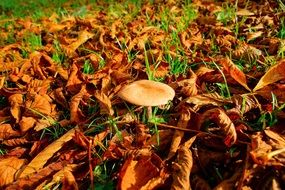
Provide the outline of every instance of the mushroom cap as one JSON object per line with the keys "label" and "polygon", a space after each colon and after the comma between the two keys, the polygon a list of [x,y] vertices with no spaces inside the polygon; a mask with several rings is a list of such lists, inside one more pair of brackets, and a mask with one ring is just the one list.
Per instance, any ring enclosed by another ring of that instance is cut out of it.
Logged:
{"label": "mushroom cap", "polygon": [[175,92],[171,87],[164,83],[147,80],[140,80],[132,83],[124,87],[119,91],[118,96],[122,99],[128,102],[136,105],[147,106],[157,106],[167,104],[168,102],[169,101],[173,99],[175,95]]}

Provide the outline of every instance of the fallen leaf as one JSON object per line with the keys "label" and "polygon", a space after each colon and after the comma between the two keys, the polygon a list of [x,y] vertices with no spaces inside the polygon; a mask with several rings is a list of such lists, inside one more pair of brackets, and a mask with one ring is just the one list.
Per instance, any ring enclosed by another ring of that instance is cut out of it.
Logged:
{"label": "fallen leaf", "polygon": [[76,181],[74,176],[70,170],[64,170],[63,178],[62,181],[63,181],[62,184],[63,184],[62,186],[62,190],[77,190],[79,189]]}
{"label": "fallen leaf", "polygon": [[258,31],[256,32],[252,32],[247,35],[247,37],[246,37],[248,42],[257,38],[263,35],[263,32],[262,31]]}
{"label": "fallen leaf", "polygon": [[119,179],[117,187],[118,189],[127,190],[133,190],[140,189],[143,187],[147,189],[147,188],[143,186],[149,186],[151,182],[150,181],[154,180],[156,181],[155,185],[156,187],[162,184],[165,180],[167,176],[161,172],[163,168],[163,164],[161,159],[156,154],[152,153],[148,155],[136,157],[135,155],[129,157],[124,163],[119,173]]}
{"label": "fallen leaf", "polygon": [[232,103],[232,100],[225,98],[221,96],[218,93],[214,92],[216,93],[200,94],[199,94],[186,98],[185,101],[187,103],[190,105],[193,105],[192,108],[194,111],[198,111],[200,109],[204,106],[221,106],[225,103]]}
{"label": "fallen leaf", "polygon": [[180,190],[182,189],[189,190],[191,189],[190,182],[190,174],[193,164],[192,152],[190,151],[188,147],[184,146],[182,146],[178,149],[178,153],[177,160],[172,166],[173,170],[172,174],[173,182],[171,186],[171,189],[176,190]]}
{"label": "fallen leaf", "polygon": [[230,58],[226,57],[226,58],[219,59],[219,63],[224,66],[223,67],[230,75],[230,76],[245,88],[250,91],[251,91],[247,84],[246,77],[244,73],[234,64]]}
{"label": "fallen leaf", "polygon": [[35,189],[40,183],[48,178],[58,171],[62,169],[66,164],[62,162],[55,162],[51,164],[42,169],[41,169],[32,175],[30,176],[23,177],[19,179],[18,180],[7,187],[6,186],[6,190],[25,189]]}
{"label": "fallen leaf", "polygon": [[87,92],[85,86],[82,86],[81,90],[76,95],[72,97],[71,101],[69,102],[70,110],[70,121],[73,122],[77,123],[81,121],[83,117],[82,113],[79,107],[80,103],[83,98],[83,97]]}
{"label": "fallen leaf", "polygon": [[0,140],[3,140],[8,139],[12,137],[16,137],[20,135],[20,133],[19,132],[14,130],[10,124],[1,124],[0,127]]}
{"label": "fallen leaf", "polygon": [[21,132],[24,133],[28,131],[28,130],[33,128],[36,122],[36,121],[37,120],[32,117],[27,117],[23,116],[19,124],[20,126]]}
{"label": "fallen leaf", "polygon": [[63,168],[53,175],[52,180],[46,184],[45,183],[45,188],[52,188],[53,186],[54,185],[59,183],[64,178],[66,171],[71,172],[75,170],[79,165],[75,164],[69,164],[63,167]]}
{"label": "fallen leaf", "polygon": [[253,90],[254,92],[268,85],[283,79],[285,78],[285,60],[283,59],[266,71],[266,72],[261,78]]}
{"label": "fallen leaf", "polygon": [[100,113],[102,114],[106,114],[110,116],[112,116],[114,114],[114,110],[113,110],[111,102],[108,96],[101,91],[96,91],[94,95],[99,102],[100,109]]}
{"label": "fallen leaf", "polygon": [[[184,131],[179,130],[175,130],[174,135],[173,135],[171,144],[168,156],[168,159],[175,155],[180,145],[182,139],[184,135]],[[181,114],[177,124],[178,129],[179,128],[187,128],[188,122],[190,121],[191,115],[190,110],[185,109],[181,111]]]}
{"label": "fallen leaf", "polygon": [[27,111],[36,117],[50,116],[51,114],[52,108],[50,103],[48,99],[44,96],[42,96],[37,94],[31,99],[26,101],[25,104]]}
{"label": "fallen leaf", "polygon": [[9,102],[11,106],[10,110],[12,115],[16,120],[17,124],[20,120],[21,114],[21,107],[23,103],[23,95],[21,94],[14,94],[9,97]]}
{"label": "fallen leaf", "polygon": [[220,190],[235,189],[236,187],[236,181],[238,180],[242,173],[243,172],[239,170],[237,171],[231,176],[232,177],[223,181],[214,188],[214,190]]}
{"label": "fallen leaf", "polygon": [[61,149],[64,144],[65,143],[71,140],[74,135],[75,131],[76,131],[77,127],[74,128],[70,130],[58,139],[49,145],[36,156],[25,168],[20,174],[19,177],[22,178],[31,174],[38,171],[39,169],[43,168],[43,167],[46,163],[57,151]]}
{"label": "fallen leaf", "polygon": [[66,47],[65,46],[66,54],[71,57],[72,57],[79,46],[81,45],[94,36],[94,34],[89,32],[85,30],[81,31],[80,30],[80,34],[79,32],[78,37],[76,41],[70,44]]}
{"label": "fallen leaf", "polygon": [[17,172],[23,167],[26,162],[26,160],[24,159],[20,159],[16,157],[7,157],[9,158],[0,159],[0,185],[1,189],[2,187],[7,185],[13,182],[15,179],[16,172]]}
{"label": "fallen leaf", "polygon": [[[200,119],[201,122],[205,122],[207,120],[213,120],[219,127],[221,132],[224,133],[225,136],[224,143],[229,147],[236,143],[237,137],[237,135],[234,124],[233,123],[231,120],[222,109],[218,108],[214,108],[209,110],[208,110],[203,113]],[[202,123],[200,123],[199,126],[200,129]]]}

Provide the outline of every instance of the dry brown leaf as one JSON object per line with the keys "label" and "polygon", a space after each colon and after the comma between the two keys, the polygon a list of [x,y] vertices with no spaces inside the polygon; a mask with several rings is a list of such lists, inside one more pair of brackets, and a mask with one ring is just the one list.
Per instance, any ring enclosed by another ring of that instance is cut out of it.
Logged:
{"label": "dry brown leaf", "polygon": [[35,189],[36,187],[36,186],[40,185],[41,182],[45,180],[58,171],[62,169],[65,165],[65,163],[59,162],[55,162],[51,164],[40,170],[36,173],[30,176],[22,177],[24,178],[17,179],[17,181],[13,183],[6,188],[6,190],[31,189]]}
{"label": "dry brown leaf", "polygon": [[267,130],[264,130],[264,133],[270,138],[271,138],[272,141],[270,142],[274,145],[276,146],[274,147],[281,148],[285,147],[285,136],[281,134],[279,134],[269,129],[265,129]]}
{"label": "dry brown leaf", "polygon": [[202,178],[197,175],[194,175],[191,181],[191,185],[192,189],[199,190],[210,190],[212,189],[205,179]]}
{"label": "dry brown leaf", "polygon": [[100,113],[102,114],[106,114],[110,116],[112,116],[114,113],[114,111],[112,107],[111,101],[108,96],[101,91],[96,91],[94,95],[99,102],[100,109]]}
{"label": "dry brown leaf", "polygon": [[66,52],[69,57],[72,57],[75,53],[75,52],[80,45],[81,45],[94,36],[94,34],[89,32],[85,30],[81,31],[80,32],[78,35],[78,39],[74,42],[70,44],[66,47],[65,48]]}
{"label": "dry brown leaf", "polygon": [[121,168],[119,175],[119,179],[118,183],[117,188],[123,190],[134,190],[149,187],[154,187],[154,183],[156,187],[162,184],[165,180],[167,176],[167,175],[162,172],[163,166],[162,160],[156,154],[152,153],[149,150],[149,154],[143,155],[137,157],[137,159],[135,155],[129,157],[125,162]]}
{"label": "dry brown leaf", "polygon": [[49,117],[46,117],[42,119],[37,119],[36,123],[35,124],[34,129],[35,131],[39,131],[52,125],[56,123],[56,122],[53,118]]}
{"label": "dry brown leaf", "polygon": [[75,122],[77,123],[81,121],[83,117],[81,116],[84,116],[80,113],[82,113],[79,107],[79,105],[83,97],[87,92],[85,86],[82,86],[82,87],[79,93],[78,93],[74,96],[72,98],[69,104],[70,108],[70,120],[71,122]]}
{"label": "dry brown leaf", "polygon": [[146,143],[146,145],[151,146],[158,146],[158,142],[157,140],[159,137],[159,146],[161,150],[167,149],[168,152],[169,145],[172,139],[173,134],[172,130],[159,130],[157,134],[156,133],[150,137],[150,138]]}
{"label": "dry brown leaf", "polygon": [[[184,131],[179,130],[175,130],[173,137],[172,136],[172,141],[168,156],[168,159],[175,155],[180,145],[182,139],[184,135]],[[186,109],[183,109],[178,122],[177,125],[178,128],[187,128],[188,122],[190,121],[191,115],[190,110]]]}
{"label": "dry brown leaf", "polygon": [[21,114],[21,107],[23,103],[23,95],[21,94],[14,94],[9,97],[9,102],[11,106],[10,110],[12,115],[16,120],[17,124],[20,120]]}
{"label": "dry brown leaf", "polygon": [[253,12],[246,9],[240,9],[236,12],[237,16],[251,16],[255,14]]}
{"label": "dry brown leaf", "polygon": [[71,171],[67,170],[64,170],[64,176],[62,180],[63,181],[62,190],[77,190],[79,189],[76,181],[74,176]]}
{"label": "dry brown leaf", "polygon": [[37,120],[32,117],[27,117],[23,116],[19,124],[20,125],[20,129],[22,133],[24,133],[28,131],[28,130],[33,128],[36,122],[36,121]]}
{"label": "dry brown leaf", "polygon": [[237,135],[234,124],[233,123],[229,117],[228,117],[224,111],[219,108],[214,108],[209,110],[208,110],[201,115],[200,121],[203,122],[199,124],[199,129],[201,126],[201,124],[207,120],[212,120],[220,127],[220,131],[226,136],[224,140],[225,145],[226,145],[229,147],[236,143],[237,137]]}
{"label": "dry brown leaf", "polygon": [[15,180],[16,171],[17,173],[23,166],[26,162],[26,160],[24,159],[19,159],[16,157],[7,157],[9,158],[1,159],[0,160],[0,187],[2,190],[2,187],[11,183]]}
{"label": "dry brown leaf", "polygon": [[68,91],[74,94],[78,93],[80,90],[82,85],[82,81],[78,78],[78,71],[79,73],[78,67],[74,64],[72,64],[70,70],[70,74],[67,82],[66,87]]}
{"label": "dry brown leaf", "polygon": [[28,111],[28,112],[37,117],[47,116],[51,115],[52,108],[50,103],[46,96],[42,96],[37,94],[31,100],[27,100],[25,104],[26,108]]}
{"label": "dry brown leaf", "polygon": [[236,189],[236,183],[241,175],[242,173],[243,172],[239,170],[237,171],[236,171],[232,177],[223,181],[214,188],[214,190],[221,190]]}
{"label": "dry brown leaf", "polygon": [[221,106],[225,104],[223,103],[231,103],[233,102],[229,99],[227,99],[219,95],[218,93],[214,92],[215,93],[203,94],[199,94],[194,96],[188,97],[190,98],[185,99],[185,102],[189,104],[189,105],[193,105],[192,109],[195,111],[198,111],[201,107],[210,105],[215,106]]}
{"label": "dry brown leaf", "polygon": [[3,140],[8,139],[12,137],[16,137],[20,135],[20,133],[19,132],[14,130],[10,124],[1,124],[0,127],[0,140]]}
{"label": "dry brown leaf", "polygon": [[253,90],[254,92],[268,85],[283,79],[285,78],[285,61],[284,59],[280,61],[276,64],[277,65],[272,66],[261,78]]}
{"label": "dry brown leaf", "polygon": [[[280,166],[278,165],[284,166],[285,163],[283,158],[285,157],[285,140],[284,136],[268,129],[264,130],[264,136],[263,133],[256,133],[256,134],[252,136],[252,149],[250,153],[251,156],[255,163],[261,164],[264,165],[275,165]],[[266,136],[267,138],[263,137]]]}
{"label": "dry brown leaf", "polygon": [[73,137],[77,128],[76,126],[75,128],[74,128],[70,130],[58,139],[49,145],[36,156],[25,168],[20,174],[19,177],[21,178],[29,175],[35,172],[36,172],[43,167],[46,163],[57,151],[61,149],[64,144],[65,143],[71,140]]}
{"label": "dry brown leaf", "polygon": [[247,35],[247,37],[246,37],[248,42],[263,35],[263,31],[259,31],[255,32],[252,32]]}
{"label": "dry brown leaf", "polygon": [[197,95],[198,91],[196,81],[197,83],[197,75],[191,70],[188,71],[190,76],[185,79],[182,80],[172,84],[171,85],[174,89],[178,89],[183,95],[187,97],[191,97]]}
{"label": "dry brown leaf", "polygon": [[173,171],[172,175],[173,181],[171,188],[173,190],[180,190],[182,189],[189,190],[191,189],[190,182],[190,173],[193,165],[193,161],[192,154],[188,147],[184,146],[181,146],[178,150],[177,162],[172,165]]}
{"label": "dry brown leaf", "polygon": [[2,145],[3,144],[7,146],[15,147],[28,144],[29,144],[33,143],[25,138],[13,138],[15,139],[10,139],[2,141]]}
{"label": "dry brown leaf", "polygon": [[62,169],[58,171],[58,172],[54,174],[51,181],[46,184],[45,183],[45,188],[52,188],[53,186],[53,185],[57,184],[64,178],[65,174],[66,171],[71,172],[75,170],[78,166],[77,164],[69,164],[67,165]]}
{"label": "dry brown leaf", "polygon": [[224,69],[230,74],[230,76],[245,88],[250,91],[251,91],[249,87],[247,85],[246,77],[244,73],[234,64],[230,58],[226,57],[219,60],[220,64],[223,65]]}

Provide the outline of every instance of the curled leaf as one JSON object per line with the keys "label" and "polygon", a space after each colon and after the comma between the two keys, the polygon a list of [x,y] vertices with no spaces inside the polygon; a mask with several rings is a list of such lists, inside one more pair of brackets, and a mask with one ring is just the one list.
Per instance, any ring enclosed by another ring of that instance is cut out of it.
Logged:
{"label": "curled leaf", "polygon": [[[172,138],[172,141],[170,149],[168,156],[168,158],[170,158],[175,154],[177,150],[180,145],[182,139],[184,135],[184,131],[177,130],[176,129]],[[185,110],[183,111],[182,111],[181,115],[177,124],[177,127],[182,128],[186,128],[188,123],[190,119],[191,114],[189,110]]]}
{"label": "curled leaf", "polygon": [[172,172],[173,182],[171,188],[173,190],[180,190],[182,189],[189,190],[191,189],[190,184],[190,173],[193,165],[193,161],[192,154],[188,147],[184,146],[181,146],[178,151],[177,162],[173,164],[172,169],[173,167],[173,174]]}
{"label": "curled leaf", "polygon": [[[219,108],[215,108],[205,111],[201,117],[201,121],[203,122],[209,119],[209,120],[213,120],[219,127],[221,132],[226,136],[224,140],[224,143],[228,146],[230,147],[231,146],[235,143],[237,139],[237,135],[234,124],[233,123],[229,117],[228,117],[224,111]],[[201,122],[200,126],[202,124]]]}
{"label": "curled leaf", "polygon": [[16,122],[19,122],[20,121],[21,113],[21,106],[23,103],[23,95],[21,94],[14,94],[9,97],[9,102],[11,106],[10,111],[11,111],[11,115],[16,119]]}

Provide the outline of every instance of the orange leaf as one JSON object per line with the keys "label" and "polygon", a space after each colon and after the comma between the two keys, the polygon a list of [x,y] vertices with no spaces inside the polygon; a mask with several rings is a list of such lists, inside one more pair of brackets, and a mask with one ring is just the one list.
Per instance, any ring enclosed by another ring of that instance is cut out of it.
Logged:
{"label": "orange leaf", "polygon": [[237,135],[234,124],[233,123],[229,117],[228,117],[224,111],[219,108],[215,108],[208,110],[202,114],[201,118],[201,122],[203,122],[209,119],[214,121],[220,128],[220,129],[226,136],[224,140],[224,142],[228,147],[232,146],[235,143],[237,139]]}
{"label": "orange leaf", "polygon": [[186,189],[188,190],[191,188],[190,185],[190,174],[193,164],[192,152],[188,149],[190,148],[186,146],[182,146],[178,151],[178,154],[176,163],[174,163],[172,167],[173,169],[172,178],[173,176],[173,182],[171,188],[171,189],[176,190]]}
{"label": "orange leaf", "polygon": [[70,102],[70,121],[73,122],[80,122],[82,117],[80,108],[79,107],[80,102],[85,94],[86,94],[86,91],[85,86],[83,86],[79,93],[78,93],[74,96],[72,98]]}
{"label": "orange leaf", "polygon": [[70,45],[65,48],[66,50],[67,55],[69,56],[73,56],[73,55],[78,47],[94,36],[94,34],[87,32],[89,31],[84,30],[79,33],[78,38],[75,42],[71,43]]}
{"label": "orange leaf", "polygon": [[21,132],[24,133],[30,129],[33,128],[36,122],[36,120],[32,117],[24,117],[26,116],[22,117],[22,119],[19,124],[20,126]]}
{"label": "orange leaf", "polygon": [[48,116],[51,114],[52,108],[50,103],[48,99],[44,96],[43,96],[36,94],[34,98],[31,100],[27,100],[25,104],[26,108],[30,111],[28,112],[32,112],[32,115],[39,116],[43,116],[41,115]]}
{"label": "orange leaf", "polygon": [[15,137],[20,135],[21,134],[17,131],[13,130],[12,126],[9,124],[1,124],[0,127],[0,140],[10,139],[8,138],[13,137]]}
{"label": "orange leaf", "polygon": [[18,159],[17,157],[8,157],[8,158],[0,160],[0,187],[2,187],[13,182],[15,179],[15,175],[18,170],[25,164],[26,160],[22,159]]}
{"label": "orange leaf", "polygon": [[99,102],[100,109],[100,113],[103,114],[107,114],[111,116],[114,114],[114,110],[113,110],[111,102],[108,96],[101,91],[96,91],[94,95]]}
{"label": "orange leaf", "polygon": [[56,162],[47,166],[39,171],[33,175],[21,178],[7,187],[6,190],[31,189],[35,189],[35,188],[40,182],[45,180],[50,176],[56,172],[60,170],[64,167],[65,163],[61,162]]}
{"label": "orange leaf", "polygon": [[232,62],[232,60],[227,57],[219,60],[219,61],[223,66],[225,70],[229,73],[231,77],[245,88],[250,91],[251,91],[249,87],[247,85],[246,77],[244,73]]}
{"label": "orange leaf", "polygon": [[23,103],[23,95],[21,94],[14,94],[9,97],[9,102],[11,106],[10,110],[12,115],[16,120],[17,124],[20,120],[21,114],[21,106]]}
{"label": "orange leaf", "polygon": [[[123,165],[119,174],[119,181],[117,187],[118,189],[127,190],[134,190],[143,188],[145,186],[150,186],[151,180],[156,179],[157,183],[159,181],[161,182],[156,184],[156,187],[162,184],[165,180],[166,175],[163,175],[163,172],[159,172],[163,169],[161,168],[162,162],[162,160],[156,154],[152,154],[149,152],[150,154],[142,156],[138,156],[138,158],[131,156],[127,159]],[[160,178],[162,180],[159,180],[156,178]]]}
{"label": "orange leaf", "polygon": [[64,176],[62,182],[63,180],[63,183],[62,190],[70,190],[70,189],[74,190],[78,190],[78,186],[74,176],[71,171],[67,170],[64,170]]}
{"label": "orange leaf", "polygon": [[20,174],[19,178],[27,176],[33,173],[42,168],[45,164],[57,151],[61,149],[61,148],[64,144],[65,143],[71,140],[74,135],[76,128],[74,128],[70,130],[65,134],[55,141],[49,145],[34,158]]}
{"label": "orange leaf", "polygon": [[[176,130],[175,129],[174,136],[173,134],[170,150],[168,156],[168,158],[170,158],[175,155],[175,154],[177,150],[180,145],[182,139],[184,135],[184,131]],[[178,122],[177,125],[178,128],[186,128],[191,117],[191,115],[190,111],[185,109],[186,110],[183,110],[181,114]]]}
{"label": "orange leaf", "polygon": [[254,91],[256,91],[266,86],[267,85],[271,84],[280,80],[285,79],[285,59],[284,59],[280,61],[276,64],[277,65],[272,66],[261,78],[258,83],[253,90]]}

